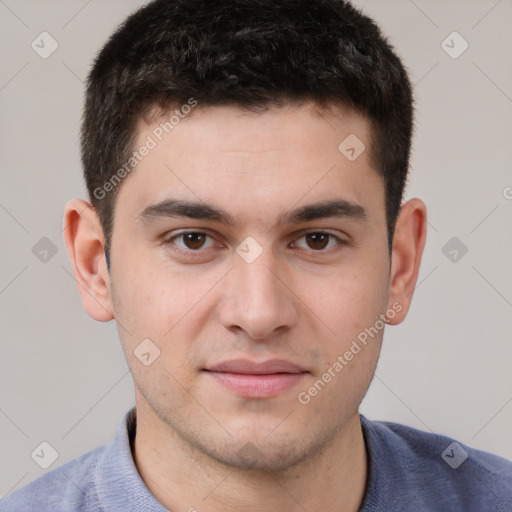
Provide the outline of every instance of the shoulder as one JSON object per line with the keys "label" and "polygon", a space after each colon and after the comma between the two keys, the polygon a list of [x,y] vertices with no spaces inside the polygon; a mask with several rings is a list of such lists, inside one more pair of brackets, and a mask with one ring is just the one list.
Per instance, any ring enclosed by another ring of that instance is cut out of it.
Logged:
{"label": "shoulder", "polygon": [[[370,471],[375,473],[371,482],[372,490],[391,495],[408,506],[414,503],[417,510],[455,511],[460,510],[465,512],[485,510],[512,510],[512,462],[493,454],[472,448],[447,436],[424,431],[393,422],[370,421],[361,415],[361,420],[369,457]],[[394,510],[403,510],[398,507]]]}
{"label": "shoulder", "polygon": [[9,494],[0,500],[0,512],[21,511],[55,512],[60,511],[68,512],[78,510],[87,512],[101,509],[97,502],[95,484],[95,473],[97,465],[103,454],[107,445],[97,448],[46,473],[20,489]]}

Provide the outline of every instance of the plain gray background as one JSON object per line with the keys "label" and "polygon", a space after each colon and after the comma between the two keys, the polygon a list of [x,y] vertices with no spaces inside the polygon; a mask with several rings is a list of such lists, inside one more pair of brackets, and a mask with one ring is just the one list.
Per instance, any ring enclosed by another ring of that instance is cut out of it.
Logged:
{"label": "plain gray background", "polygon": [[[512,459],[512,236],[512,154],[511,0],[451,1],[401,0],[353,2],[376,20],[408,67],[415,86],[417,120],[410,183],[405,197],[420,197],[427,203],[429,223],[426,248],[411,311],[403,324],[386,328],[383,350],[375,378],[360,410],[370,418],[395,421],[449,435],[460,441]],[[133,385],[122,353],[115,324],[92,321],[83,309],[61,233],[64,204],[72,197],[87,198],[79,158],[78,134],[85,80],[92,59],[116,26],[142,1],[30,1],[0,0],[2,63],[0,71],[1,175],[0,213],[1,239],[0,296],[1,320],[0,385],[0,496],[26,484],[43,473],[30,454],[45,440],[59,453],[53,468],[111,439],[121,418],[133,402]],[[44,60],[30,45],[45,30],[59,43],[55,52]],[[43,262],[39,252],[44,236],[56,245]],[[469,47],[454,59],[466,41]]]}

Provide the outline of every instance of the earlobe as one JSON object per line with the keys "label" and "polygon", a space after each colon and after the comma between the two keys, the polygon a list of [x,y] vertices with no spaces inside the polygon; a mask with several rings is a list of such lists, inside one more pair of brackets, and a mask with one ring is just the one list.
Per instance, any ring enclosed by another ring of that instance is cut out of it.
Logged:
{"label": "earlobe", "polygon": [[388,320],[388,324],[396,325],[402,322],[405,318],[409,309],[418,277],[420,265],[426,239],[426,233],[427,217],[425,204],[419,198],[413,198],[402,205],[396,225],[393,244],[390,279],[390,290],[388,308],[395,304],[400,304],[401,308],[398,314]]}
{"label": "earlobe", "polygon": [[114,318],[110,294],[110,282],[105,260],[103,231],[95,210],[90,203],[80,199],[73,199],[66,204],[63,222],[63,233],[69,257],[73,267],[74,275],[82,300],[84,307],[89,315],[97,321],[108,321]]}

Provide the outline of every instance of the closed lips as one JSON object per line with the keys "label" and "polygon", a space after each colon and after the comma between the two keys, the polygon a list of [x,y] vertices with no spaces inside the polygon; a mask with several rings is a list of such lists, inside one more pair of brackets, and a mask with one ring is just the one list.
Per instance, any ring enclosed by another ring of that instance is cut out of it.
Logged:
{"label": "closed lips", "polygon": [[295,364],[288,361],[275,359],[262,362],[254,362],[242,359],[234,359],[236,360],[227,361],[205,368],[206,371],[214,372],[229,373],[252,375],[266,375],[284,373],[302,373],[307,372],[305,369]]}

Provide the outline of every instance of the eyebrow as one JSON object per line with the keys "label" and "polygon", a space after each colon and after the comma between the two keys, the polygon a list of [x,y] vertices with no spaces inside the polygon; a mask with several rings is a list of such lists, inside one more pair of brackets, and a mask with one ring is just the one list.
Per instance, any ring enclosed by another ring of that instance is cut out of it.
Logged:
{"label": "eyebrow", "polygon": [[[180,218],[184,217],[194,219],[219,222],[229,227],[233,227],[236,223],[234,216],[224,210],[205,203],[169,198],[148,206],[137,216],[138,221],[146,225],[167,218]],[[360,205],[344,199],[333,199],[302,206],[280,215],[275,225],[292,224],[297,224],[324,218],[344,218],[364,221],[368,217],[366,209]]]}

